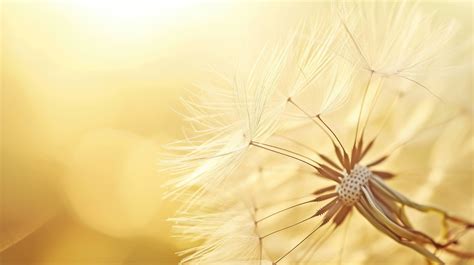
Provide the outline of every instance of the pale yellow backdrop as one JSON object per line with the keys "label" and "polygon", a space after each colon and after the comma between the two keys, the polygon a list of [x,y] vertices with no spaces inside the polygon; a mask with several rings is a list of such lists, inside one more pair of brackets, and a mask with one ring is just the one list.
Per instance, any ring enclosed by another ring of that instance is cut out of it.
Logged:
{"label": "pale yellow backdrop", "polygon": [[[309,16],[318,5],[310,2],[225,2],[203,3],[191,0],[173,1],[94,1],[90,0],[50,1],[7,1],[1,5],[2,80],[1,97],[1,209],[0,238],[1,264],[177,264],[178,258],[174,253],[182,245],[170,235],[170,223],[166,221],[178,204],[161,199],[165,188],[161,186],[169,177],[159,171],[158,159],[162,144],[181,137],[182,118],[178,113],[181,109],[178,98],[187,90],[212,77],[215,71],[230,74],[242,60],[250,60],[268,43],[284,36],[305,16]],[[458,18],[467,34],[472,33],[472,2],[425,2],[427,8],[438,8],[441,15]]]}

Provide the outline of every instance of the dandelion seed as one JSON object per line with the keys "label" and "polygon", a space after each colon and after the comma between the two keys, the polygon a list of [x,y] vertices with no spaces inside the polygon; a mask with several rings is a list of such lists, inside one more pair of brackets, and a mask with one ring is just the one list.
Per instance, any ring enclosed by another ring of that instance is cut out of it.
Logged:
{"label": "dandelion seed", "polygon": [[338,7],[342,25],[348,39],[346,43],[355,48],[354,57],[362,59],[366,69],[387,76],[398,76],[402,78],[413,79],[429,73],[427,69],[433,66],[440,54],[440,50],[445,48],[456,32],[458,27],[454,21],[434,23],[433,15],[420,12],[419,3],[411,1],[401,1],[382,4],[377,4],[373,2],[345,2]]}

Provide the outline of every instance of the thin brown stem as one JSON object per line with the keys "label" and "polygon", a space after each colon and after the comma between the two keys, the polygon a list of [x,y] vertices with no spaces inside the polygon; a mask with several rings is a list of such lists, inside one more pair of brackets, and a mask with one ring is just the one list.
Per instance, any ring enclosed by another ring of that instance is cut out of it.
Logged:
{"label": "thin brown stem", "polygon": [[313,199],[308,201],[307,201],[296,204],[278,211],[264,217],[257,220],[256,223],[258,223],[271,217],[283,212],[294,208],[299,206],[314,202],[316,202],[315,199]]}
{"label": "thin brown stem", "polygon": [[371,105],[369,112],[362,128],[361,136],[362,138],[367,127],[368,123],[377,103],[381,93],[381,88],[379,87],[383,84],[380,83],[383,82],[383,79],[382,79],[379,84],[380,85],[376,87],[377,91],[376,92],[375,99]]}
{"label": "thin brown stem", "polygon": [[264,143],[253,141],[253,143],[257,144],[271,148],[277,149],[282,151],[290,153],[297,156],[301,157],[310,161],[318,165],[321,164],[315,160],[311,158],[295,152],[285,148],[279,147],[277,146]]}
{"label": "thin brown stem", "polygon": [[331,136],[323,127],[323,126],[318,123],[317,122],[314,118],[314,116],[313,116],[308,113],[298,105],[290,98],[289,97],[288,101],[309,118],[327,135],[330,139],[333,143],[334,142]]}
{"label": "thin brown stem", "polygon": [[387,124],[388,121],[391,115],[392,115],[396,105],[399,101],[399,99],[403,96],[399,93],[393,101],[389,108],[388,112],[387,113],[383,119],[382,123],[380,127],[380,128],[376,134],[377,135],[373,138],[377,138],[381,133]]}
{"label": "thin brown stem", "polygon": [[324,222],[320,224],[314,229],[304,238],[300,241],[291,249],[282,256],[275,261],[274,264],[277,264],[279,262],[297,248],[312,235],[320,228],[325,224]]}
{"label": "thin brown stem", "polygon": [[317,115],[317,117],[321,122],[330,132],[335,138],[339,144],[343,151],[343,152],[347,154],[347,153],[343,145],[335,133],[322,119],[320,115]]}
{"label": "thin brown stem", "polygon": [[[302,257],[298,259],[298,264],[306,264],[309,262],[316,253],[321,244],[330,237],[335,230],[330,228],[322,232],[322,236],[316,240],[314,242],[301,256]],[[305,262],[306,259],[308,262]]]}
{"label": "thin brown stem", "polygon": [[259,148],[272,152],[278,154],[292,158],[310,166],[314,168],[318,167],[317,166],[309,162],[297,157],[275,150],[272,149],[258,144],[258,143],[251,142],[250,145],[252,145]]}
{"label": "thin brown stem", "polygon": [[[334,137],[337,141],[344,152],[346,152],[343,145],[342,144],[336,135],[330,128],[321,118],[319,114],[315,116],[313,116],[311,115],[294,102],[290,97],[288,100],[288,102],[290,102],[292,104],[309,118],[319,127],[321,128],[326,135],[330,138],[331,142],[335,145],[334,141],[332,137],[334,136]],[[324,124],[322,125],[320,124],[313,118],[316,117]],[[328,131],[325,130],[327,129]]]}
{"label": "thin brown stem", "polygon": [[274,231],[270,233],[260,237],[263,239],[267,237],[277,233],[285,230],[296,226],[305,222],[315,217],[314,215],[311,216],[306,218],[293,224],[282,228]]}
{"label": "thin brown stem", "polygon": [[363,111],[366,98],[374,72],[375,71],[371,71],[369,79],[367,83],[362,100],[361,106],[359,110],[358,120],[357,123],[355,135],[354,141],[354,145],[356,145],[358,137],[359,126],[360,124],[362,113]]}

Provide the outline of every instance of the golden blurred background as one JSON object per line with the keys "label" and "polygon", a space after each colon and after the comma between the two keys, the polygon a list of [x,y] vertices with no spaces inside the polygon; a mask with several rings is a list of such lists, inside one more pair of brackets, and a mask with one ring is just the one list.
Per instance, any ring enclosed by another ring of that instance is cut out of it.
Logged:
{"label": "golden blurred background", "polygon": [[[265,45],[281,38],[318,5],[310,2],[223,2],[205,3],[195,0],[157,1],[95,1],[91,0],[33,1],[6,1],[1,4],[2,81],[1,96],[1,161],[0,264],[176,264],[179,259],[175,254],[181,243],[171,236],[171,224],[165,220],[171,216],[178,205],[163,199],[163,183],[169,178],[159,171],[159,155],[162,145],[182,136],[179,97],[197,84],[213,77],[213,71],[231,74],[244,58],[251,60]],[[459,18],[465,32],[472,32],[472,2],[427,2],[426,5],[439,7],[441,15]]]}

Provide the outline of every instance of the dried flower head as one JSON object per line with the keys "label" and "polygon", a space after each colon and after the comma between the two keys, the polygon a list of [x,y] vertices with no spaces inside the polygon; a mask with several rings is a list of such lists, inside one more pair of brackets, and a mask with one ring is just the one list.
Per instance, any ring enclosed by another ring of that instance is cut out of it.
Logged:
{"label": "dried flower head", "polygon": [[[452,168],[460,167],[465,174],[472,176],[472,167],[467,167],[473,156],[472,113],[466,112],[464,107],[440,99],[448,90],[440,83],[436,94],[418,79],[429,80],[432,65],[442,65],[443,60],[438,58],[454,31],[453,23],[435,24],[412,3],[359,4],[349,3],[334,7],[313,24],[305,23],[289,38],[271,52],[265,50],[245,77],[223,78],[185,101],[194,135],[171,145],[179,153],[166,161],[170,170],[180,176],[170,184],[174,191],[170,193],[186,202],[174,221],[179,234],[198,245],[184,252],[183,263],[204,264],[314,264],[318,262],[339,262],[349,254],[353,263],[364,263],[368,257],[348,250],[343,253],[344,246],[359,246],[363,240],[379,240],[370,235],[380,234],[417,253],[429,262],[444,264],[445,260],[474,259],[474,253],[463,244],[464,236],[474,227],[474,223],[440,208],[419,202],[432,200],[434,192],[455,187],[441,184]],[[407,196],[390,185],[389,180],[412,195]],[[461,204],[456,210],[462,214],[473,209]],[[326,243],[332,238],[341,241],[342,247],[332,247],[338,242]],[[424,87],[403,92],[400,87]],[[366,230],[370,223],[379,233]],[[471,88],[459,87],[459,92],[467,92]],[[450,146],[454,137],[459,146]],[[412,166],[424,169],[413,173]],[[438,216],[438,222],[433,222],[430,216]],[[409,184],[401,186],[397,179]]]}

